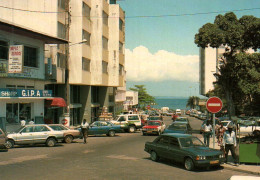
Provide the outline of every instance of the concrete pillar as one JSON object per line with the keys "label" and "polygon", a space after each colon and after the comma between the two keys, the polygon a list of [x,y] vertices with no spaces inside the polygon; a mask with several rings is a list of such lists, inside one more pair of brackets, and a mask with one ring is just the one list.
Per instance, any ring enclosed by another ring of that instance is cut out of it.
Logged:
{"label": "concrete pillar", "polygon": [[91,87],[89,86],[81,86],[80,89],[80,102],[82,105],[80,112],[80,117],[81,121],[79,122],[82,122],[84,118],[85,119],[86,119],[89,124],[91,121]]}

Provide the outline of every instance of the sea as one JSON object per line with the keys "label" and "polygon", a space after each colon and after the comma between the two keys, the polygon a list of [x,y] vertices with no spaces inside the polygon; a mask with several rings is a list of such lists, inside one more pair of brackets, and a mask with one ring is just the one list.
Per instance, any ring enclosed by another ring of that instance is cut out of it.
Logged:
{"label": "sea", "polygon": [[152,107],[157,109],[161,109],[161,107],[169,107],[169,108],[174,110],[179,109],[187,109],[186,106],[188,99],[189,98],[181,97],[155,97],[156,105],[153,105]]}

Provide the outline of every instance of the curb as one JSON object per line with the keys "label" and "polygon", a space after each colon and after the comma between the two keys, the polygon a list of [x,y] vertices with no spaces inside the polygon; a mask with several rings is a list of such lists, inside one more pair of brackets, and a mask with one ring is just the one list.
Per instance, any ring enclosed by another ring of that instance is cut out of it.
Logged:
{"label": "curb", "polygon": [[240,167],[230,167],[225,165],[221,165],[225,168],[223,169],[227,169],[240,172],[251,174],[260,176],[258,175],[260,175],[260,172],[256,172],[248,170],[240,169],[238,168]]}

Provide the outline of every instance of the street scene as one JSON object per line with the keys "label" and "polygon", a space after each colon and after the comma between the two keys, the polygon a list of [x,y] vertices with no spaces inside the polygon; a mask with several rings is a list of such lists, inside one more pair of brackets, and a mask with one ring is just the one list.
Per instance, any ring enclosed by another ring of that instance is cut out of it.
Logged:
{"label": "street scene", "polygon": [[198,179],[251,180],[260,179],[260,5],[258,0],[223,0],[213,1],[191,0],[24,0],[0,0],[0,180],[82,179],[91,180],[138,179],[142,180],[159,179]]}

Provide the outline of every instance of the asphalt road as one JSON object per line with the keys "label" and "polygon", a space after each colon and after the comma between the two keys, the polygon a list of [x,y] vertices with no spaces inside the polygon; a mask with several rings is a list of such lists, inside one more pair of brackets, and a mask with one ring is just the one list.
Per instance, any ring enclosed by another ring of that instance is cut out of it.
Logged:
{"label": "asphalt road", "polygon": [[[213,180],[218,179],[227,179],[233,175],[244,175],[241,173],[223,169],[197,170],[193,172],[186,171],[182,164],[177,164],[166,160],[162,160],[158,162],[154,162],[149,158],[149,154],[144,151],[144,142],[154,140],[157,136],[142,136],[140,132],[131,134],[127,133],[121,133],[114,137],[108,137],[104,136],[96,137],[88,137],[88,144],[82,144],[83,140],[80,139],[71,144],[61,144],[56,147],[50,148],[43,145],[33,146],[22,146],[11,149],[7,152],[0,152],[0,180],[29,180],[33,179],[42,180],[68,180],[79,180],[83,179],[90,180],[107,180],[121,180],[122,179],[127,180],[138,179],[142,180],[165,179],[209,179]],[[191,127],[200,127],[201,122],[192,118],[191,121]],[[168,116],[165,120],[166,124],[171,123]]]}

